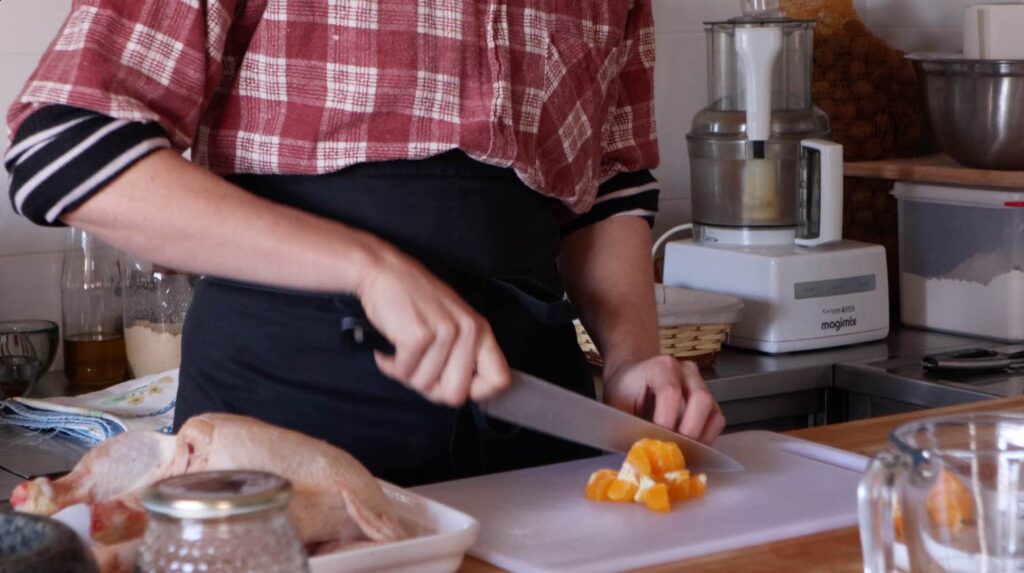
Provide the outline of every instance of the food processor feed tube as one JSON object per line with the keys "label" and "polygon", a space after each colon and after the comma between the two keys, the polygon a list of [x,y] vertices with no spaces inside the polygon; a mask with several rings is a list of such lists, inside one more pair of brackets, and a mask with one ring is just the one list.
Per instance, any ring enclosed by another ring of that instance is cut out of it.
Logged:
{"label": "food processor feed tube", "polygon": [[745,209],[758,218],[770,219],[778,216],[779,206],[776,184],[778,176],[777,160],[765,158],[765,145],[771,134],[772,96],[772,71],[782,46],[782,30],[776,27],[760,28],[741,28],[736,30],[736,49],[743,72],[746,76],[745,105],[748,137],[752,158],[744,162],[744,187],[743,200]]}
{"label": "food processor feed tube", "polygon": [[754,159],[765,159],[765,144],[771,135],[772,95],[772,69],[781,49],[782,39],[782,30],[777,27],[745,27],[736,29],[736,47],[743,72],[746,76],[744,100],[747,118],[747,137],[753,146]]}

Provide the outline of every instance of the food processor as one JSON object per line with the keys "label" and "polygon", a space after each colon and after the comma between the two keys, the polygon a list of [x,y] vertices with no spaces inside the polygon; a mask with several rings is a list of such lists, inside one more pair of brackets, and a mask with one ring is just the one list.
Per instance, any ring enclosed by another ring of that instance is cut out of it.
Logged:
{"label": "food processor", "polygon": [[811,102],[814,21],[790,19],[778,10],[777,1],[742,0],[744,15],[727,21],[705,23],[708,55],[708,105],[695,116],[687,138],[691,171],[692,239],[668,242],[665,249],[664,284],[729,294],[744,299],[745,312],[730,334],[729,344],[774,353],[829,347],[884,338],[888,333],[888,290],[884,247],[842,239],[842,146],[825,139],[829,133],[829,118]]}

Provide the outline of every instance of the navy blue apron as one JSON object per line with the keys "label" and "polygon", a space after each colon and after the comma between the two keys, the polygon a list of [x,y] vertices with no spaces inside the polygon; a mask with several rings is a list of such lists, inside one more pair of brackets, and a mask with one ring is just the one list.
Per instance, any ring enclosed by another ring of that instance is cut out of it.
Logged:
{"label": "navy blue apron", "polygon": [[[593,450],[490,419],[471,404],[455,409],[430,403],[415,392],[380,374],[370,349],[356,347],[342,336],[339,325],[345,317],[366,318],[358,299],[346,295],[330,296],[261,287],[208,277],[198,284],[185,326],[175,428],[192,415],[214,411],[245,414],[326,440],[352,453],[378,477],[407,486],[550,463],[596,454]],[[372,232],[414,257],[451,286],[488,320],[510,365],[593,398],[593,380],[576,340],[555,259],[560,245],[556,203],[527,188],[510,170],[477,162],[456,151],[424,160],[368,163],[320,176],[237,175],[228,179],[257,195]]]}

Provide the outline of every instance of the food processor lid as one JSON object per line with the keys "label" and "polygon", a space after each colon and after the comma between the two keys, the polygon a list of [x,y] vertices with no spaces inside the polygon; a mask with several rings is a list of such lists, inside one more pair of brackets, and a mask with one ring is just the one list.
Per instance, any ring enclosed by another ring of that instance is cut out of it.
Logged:
{"label": "food processor lid", "polygon": [[811,19],[796,19],[785,16],[773,17],[738,16],[728,20],[704,22],[705,31],[727,31],[739,28],[762,27],[783,27],[785,31],[805,30],[812,29],[816,26],[816,21]]}
{"label": "food processor lid", "polygon": [[[746,139],[746,112],[741,110],[721,110],[711,106],[700,111],[693,119],[688,137],[693,138],[711,138],[718,139],[732,137]],[[830,129],[828,116],[816,106],[809,109],[787,110],[776,110],[772,112],[771,129],[773,134],[784,137],[788,135],[794,137],[823,136],[829,133]]]}

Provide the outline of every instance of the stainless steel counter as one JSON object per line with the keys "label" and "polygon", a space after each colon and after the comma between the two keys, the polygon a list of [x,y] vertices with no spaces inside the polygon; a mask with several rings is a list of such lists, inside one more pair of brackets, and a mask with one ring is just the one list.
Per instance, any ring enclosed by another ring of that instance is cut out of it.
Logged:
{"label": "stainless steel counter", "polygon": [[87,451],[86,447],[76,442],[57,435],[34,432],[19,427],[0,425],[0,469],[22,478],[66,472]]}
{"label": "stainless steel counter", "polygon": [[989,348],[1007,352],[1024,350],[1024,345],[1008,346],[1004,343],[975,339],[960,339],[948,348],[906,348],[878,360],[837,365],[834,388],[845,392],[847,417],[852,419],[893,414],[917,409],[938,407],[993,398],[1020,395],[1024,392],[1024,371],[998,371],[954,374],[928,372],[920,364],[925,354],[943,350],[962,349],[970,347]]}
{"label": "stainless steel counter", "polygon": [[0,425],[0,509],[9,508],[9,503],[7,498],[16,485],[27,478],[64,473],[71,469],[87,450],[85,446],[61,436],[35,432],[14,426]]}
{"label": "stainless steel counter", "polygon": [[922,355],[945,350],[974,346],[988,348],[999,346],[998,342],[912,329],[896,329],[886,340],[838,348],[776,355],[769,355],[743,349],[725,348],[720,355],[716,366],[705,374],[714,395],[720,401],[734,400],[814,387],[831,385],[830,371],[837,365],[856,364],[870,364],[903,357],[918,361]]}
{"label": "stainless steel counter", "polygon": [[[868,391],[863,384],[878,392],[895,400],[908,399],[913,403],[936,406],[982,399],[979,393],[931,385],[919,386],[913,378],[883,379],[877,376],[878,364],[901,359],[907,368],[920,370],[920,358],[926,354],[957,348],[996,346],[996,342],[912,329],[896,328],[886,340],[838,348],[777,355],[769,355],[747,350],[727,348],[721,353],[714,369],[705,373],[712,393],[722,406],[732,429],[763,428],[783,430],[798,427],[843,421],[851,417],[846,392],[850,390]],[[912,396],[922,393],[926,395],[917,399]]]}

